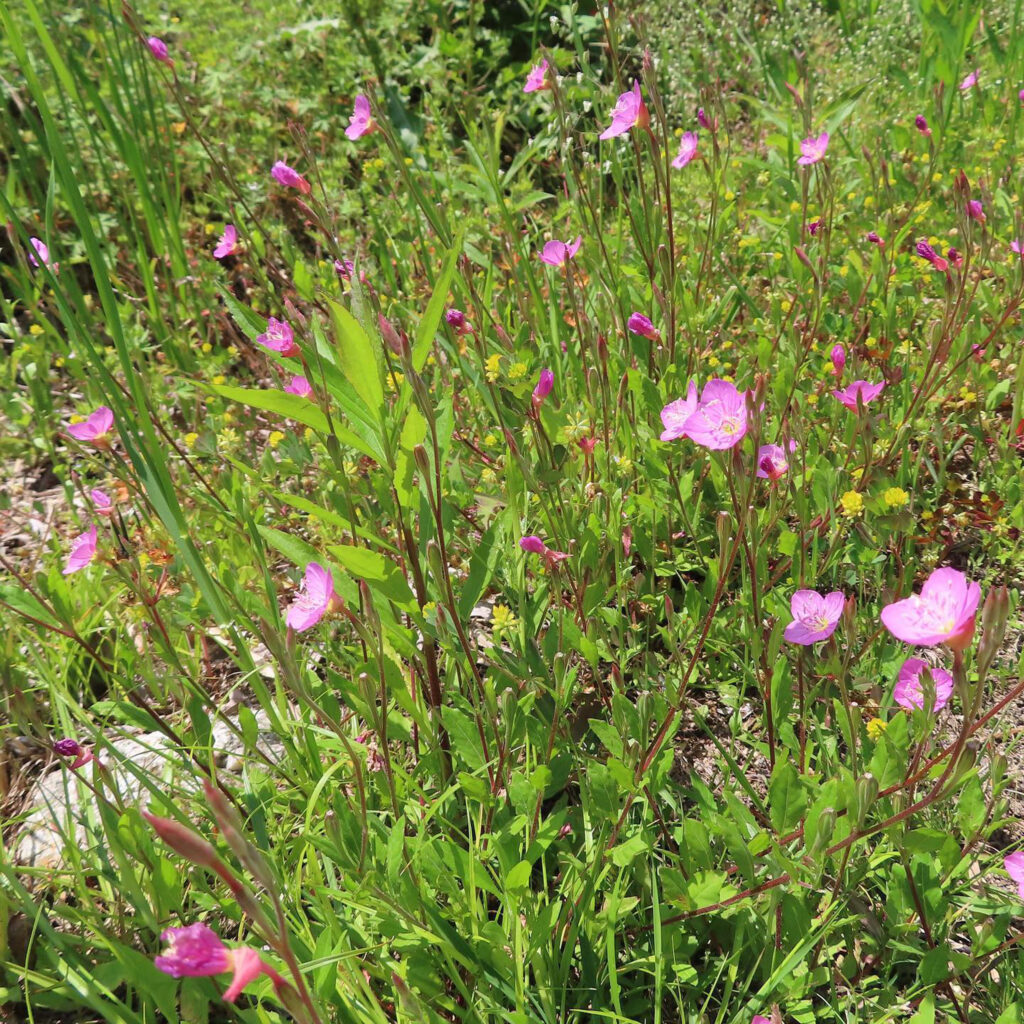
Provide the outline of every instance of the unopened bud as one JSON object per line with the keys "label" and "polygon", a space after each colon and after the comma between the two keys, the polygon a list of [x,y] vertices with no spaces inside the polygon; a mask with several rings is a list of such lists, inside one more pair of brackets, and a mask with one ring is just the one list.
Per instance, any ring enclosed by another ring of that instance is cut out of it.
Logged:
{"label": "unopened bud", "polygon": [[856,819],[858,827],[864,822],[866,815],[878,794],[879,786],[877,779],[871,773],[867,773],[857,781],[855,793],[856,797]]}
{"label": "unopened bud", "polygon": [[981,616],[982,634],[978,649],[977,669],[979,681],[984,679],[1005,636],[1009,611],[1009,594],[1005,585],[990,590],[983,606]]}
{"label": "unopened bud", "polygon": [[167,846],[191,863],[211,869],[218,860],[214,847],[190,828],[174,820],[158,816],[143,810],[142,815]]}
{"label": "unopened bud", "polygon": [[823,852],[828,846],[834,832],[837,816],[835,808],[828,806],[819,813],[814,839],[808,851],[809,855],[813,857]]}
{"label": "unopened bud", "polygon": [[438,544],[431,538],[426,545],[427,560],[431,573],[440,586],[445,579],[446,575],[441,556],[441,552]]}
{"label": "unopened bud", "polygon": [[395,355],[400,356],[403,351],[403,347],[402,340],[396,330],[382,314],[378,313],[378,325],[382,336],[387,345]]}
{"label": "unopened bud", "polygon": [[425,479],[424,482],[429,484],[432,472],[427,452],[423,444],[415,444],[413,451],[414,461],[417,468]]}

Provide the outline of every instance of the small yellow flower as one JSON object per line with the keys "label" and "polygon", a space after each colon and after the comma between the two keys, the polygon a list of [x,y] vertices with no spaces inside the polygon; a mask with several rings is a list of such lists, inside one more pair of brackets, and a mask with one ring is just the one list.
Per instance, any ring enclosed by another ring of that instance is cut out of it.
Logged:
{"label": "small yellow flower", "polygon": [[29,329],[29,333],[34,336],[38,336],[44,333],[44,329],[40,325],[36,324],[32,324]]}
{"label": "small yellow flower", "polygon": [[886,505],[890,508],[896,508],[904,506],[909,503],[909,496],[907,492],[901,488],[893,486],[887,489],[884,493],[883,497]]}
{"label": "small yellow flower", "polygon": [[528,368],[526,364],[522,362],[515,362],[510,368],[508,373],[510,381],[517,381],[522,379],[528,374]]}
{"label": "small yellow flower", "polygon": [[839,274],[841,278],[847,278],[849,271],[849,266],[845,264],[839,269]]}
{"label": "small yellow flower", "polygon": [[886,730],[887,724],[884,720],[875,717],[868,722],[866,728],[867,733],[870,739],[877,741]]}
{"label": "small yellow flower", "polygon": [[781,301],[780,306],[782,311],[787,313],[792,309],[792,304],[790,300],[786,299]]}
{"label": "small yellow flower", "polygon": [[217,435],[217,443],[219,447],[226,449],[233,449],[239,442],[240,438],[237,432],[232,427],[227,427]]}
{"label": "small yellow flower", "polygon": [[512,628],[517,625],[517,620],[515,615],[508,607],[501,604],[496,604],[492,610],[492,632],[496,635]]}
{"label": "small yellow flower", "polygon": [[873,207],[875,202],[874,197],[869,195],[865,198],[864,203],[865,208],[869,209]]}
{"label": "small yellow flower", "polygon": [[936,183],[943,181],[943,174],[940,172],[936,172],[932,177],[932,181]]}
{"label": "small yellow flower", "polygon": [[814,394],[807,395],[807,401],[808,405],[814,406],[818,404],[818,395]]}
{"label": "small yellow flower", "polygon": [[796,213],[800,211],[801,207],[801,203],[795,200],[790,203],[789,209],[791,213]]}
{"label": "small yellow flower", "polygon": [[171,128],[175,135],[179,135],[183,134],[187,126],[185,121],[171,122]]}
{"label": "small yellow flower", "polygon": [[489,383],[493,383],[499,378],[501,370],[501,354],[496,353],[487,358],[485,365],[485,373],[486,379]]}
{"label": "small yellow flower", "polygon": [[490,467],[486,467],[482,470],[481,479],[486,483],[492,485],[497,482],[497,475],[494,469]]}
{"label": "small yellow flower", "polygon": [[718,358],[712,355],[707,359],[707,365],[711,368],[715,368],[721,364]]}
{"label": "small yellow flower", "polygon": [[215,224],[211,223],[207,223],[204,228],[206,235],[212,235],[218,233],[221,229]]}
{"label": "small yellow flower", "polygon": [[209,354],[212,350],[212,343],[206,342],[201,345],[201,351],[205,354]]}
{"label": "small yellow flower", "polygon": [[197,432],[189,432],[183,438],[185,446],[190,450],[194,447],[198,440],[199,436]]}
{"label": "small yellow flower", "polygon": [[275,429],[268,437],[268,444],[272,449],[276,449],[281,442],[285,439],[285,434],[281,431]]}
{"label": "small yellow flower", "polygon": [[216,386],[219,386],[224,384],[227,378],[223,375],[218,374],[211,378],[211,383]]}
{"label": "small yellow flower", "polygon": [[731,190],[727,190],[724,194],[724,199],[727,201],[733,201],[735,198],[735,192]]}
{"label": "small yellow flower", "polygon": [[386,382],[389,393],[397,393],[404,381],[404,374],[399,372],[395,372],[388,375]]}
{"label": "small yellow flower", "polygon": [[486,446],[492,446],[497,445],[499,440],[497,435],[493,433],[489,433],[484,437],[483,441]]}
{"label": "small yellow flower", "polygon": [[864,503],[862,495],[856,491],[850,490],[840,497],[841,513],[850,518],[858,517],[863,511]]}
{"label": "small yellow flower", "polygon": [[304,440],[307,442],[311,442],[314,438],[314,432],[312,428],[306,427],[303,434]]}

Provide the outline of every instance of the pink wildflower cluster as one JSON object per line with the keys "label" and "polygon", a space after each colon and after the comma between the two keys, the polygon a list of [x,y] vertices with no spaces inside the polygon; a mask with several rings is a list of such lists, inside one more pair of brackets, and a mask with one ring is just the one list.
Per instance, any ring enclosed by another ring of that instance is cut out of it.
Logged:
{"label": "pink wildflower cluster", "polygon": [[664,429],[660,440],[667,441],[686,437],[698,444],[713,450],[726,450],[734,447],[741,442],[747,431],[746,394],[737,390],[734,383],[716,378],[707,382],[699,396],[694,382],[689,382],[687,395],[664,407],[661,413]]}

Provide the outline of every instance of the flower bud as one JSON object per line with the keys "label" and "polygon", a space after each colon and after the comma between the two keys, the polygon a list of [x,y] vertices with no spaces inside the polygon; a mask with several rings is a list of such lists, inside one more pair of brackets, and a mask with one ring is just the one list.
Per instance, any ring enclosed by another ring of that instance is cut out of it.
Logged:
{"label": "flower bud", "polygon": [[401,338],[396,330],[382,314],[378,313],[378,325],[382,336],[387,345],[395,355],[401,356],[403,349],[403,343]]}
{"label": "flower bud", "polygon": [[856,782],[855,797],[856,819],[858,827],[864,822],[867,813],[878,794],[879,786],[877,779],[871,773],[867,773]]}
{"label": "flower bud", "polygon": [[539,407],[552,389],[554,381],[554,375],[552,370],[545,368],[540,373],[537,385],[535,387],[532,394],[532,402],[535,407]]}
{"label": "flower bud", "polygon": [[837,816],[835,808],[828,806],[821,811],[818,817],[816,832],[808,854],[813,857],[823,852],[828,846],[834,832]]}
{"label": "flower bud", "polygon": [[977,666],[979,681],[984,679],[999,648],[1005,635],[1009,611],[1009,594],[1006,586],[1000,586],[989,591],[981,612],[982,636],[978,647]]}
{"label": "flower bud", "polygon": [[918,131],[923,135],[929,138],[932,134],[925,116],[918,114],[915,119],[915,125]]}
{"label": "flower bud", "polygon": [[841,376],[846,364],[846,355],[844,347],[840,344],[836,344],[831,351],[830,356],[833,367],[833,371],[836,376]]}
{"label": "flower bud", "polygon": [[218,860],[214,847],[191,829],[172,819],[164,818],[142,810],[142,815],[167,846],[191,863],[211,869]]}

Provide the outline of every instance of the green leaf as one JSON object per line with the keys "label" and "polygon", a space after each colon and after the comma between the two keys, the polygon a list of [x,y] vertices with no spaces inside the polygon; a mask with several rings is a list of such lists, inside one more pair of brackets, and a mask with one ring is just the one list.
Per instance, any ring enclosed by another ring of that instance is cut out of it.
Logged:
{"label": "green leaf", "polygon": [[349,545],[330,545],[328,550],[341,566],[354,577],[364,579],[373,591],[404,608],[415,607],[415,600],[407,582],[398,566],[384,555],[366,548]]}
{"label": "green leaf", "polygon": [[327,299],[335,334],[340,369],[377,422],[382,422],[384,394],[380,363],[373,344],[357,320],[345,307],[333,300]]}
{"label": "green leaf", "polygon": [[445,264],[439,277],[435,284],[430,300],[418,326],[412,350],[412,366],[419,374],[425,365],[447,301],[458,258],[461,253],[464,234],[464,230],[459,232],[448,254]]}
{"label": "green leaf", "polygon": [[770,818],[774,827],[779,832],[787,831],[798,823],[805,813],[808,801],[807,794],[796,769],[789,761],[779,761],[773,773],[768,790]]}
{"label": "green leaf", "polygon": [[512,891],[528,889],[532,872],[532,865],[527,861],[523,860],[514,865],[509,871],[505,879],[505,884],[506,888]]}
{"label": "green leaf", "polygon": [[221,385],[202,384],[198,385],[229,400],[238,402],[258,410],[271,412],[296,421],[321,433],[328,433],[327,419],[321,409],[307,398],[274,389],[251,389]]}

